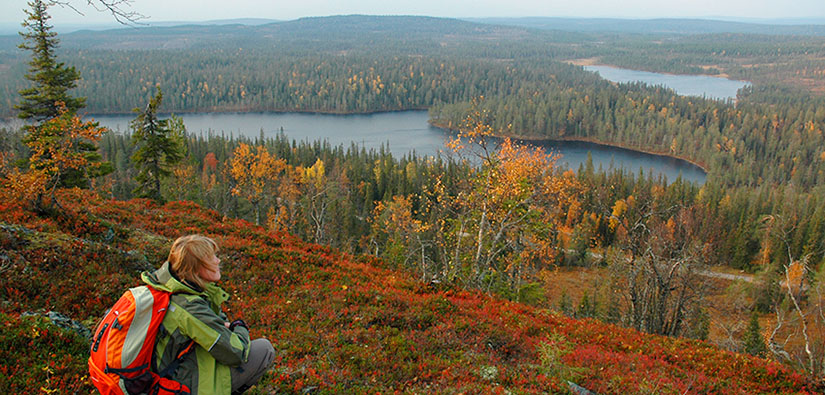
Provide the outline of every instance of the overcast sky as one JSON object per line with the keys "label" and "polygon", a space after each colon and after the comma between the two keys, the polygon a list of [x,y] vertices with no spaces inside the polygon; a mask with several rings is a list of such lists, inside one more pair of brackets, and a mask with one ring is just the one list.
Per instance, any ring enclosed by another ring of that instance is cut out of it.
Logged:
{"label": "overcast sky", "polygon": [[[406,1],[384,0],[282,0],[264,1],[242,0],[133,0],[130,9],[149,17],[148,22],[177,21],[200,21],[239,18],[260,18],[288,20],[309,16],[321,16],[351,14],[390,15],[420,15],[444,17],[522,17],[527,16],[645,18],[672,17],[684,18],[701,17],[720,18],[724,17],[741,18],[825,18],[825,0],[422,0]],[[54,7],[50,12],[53,24],[96,24],[113,22],[112,16],[98,12],[86,5],[87,0],[67,0],[83,12],[85,16],[64,8]],[[27,7],[27,0],[0,0],[0,24],[19,23],[24,17],[23,9]]]}

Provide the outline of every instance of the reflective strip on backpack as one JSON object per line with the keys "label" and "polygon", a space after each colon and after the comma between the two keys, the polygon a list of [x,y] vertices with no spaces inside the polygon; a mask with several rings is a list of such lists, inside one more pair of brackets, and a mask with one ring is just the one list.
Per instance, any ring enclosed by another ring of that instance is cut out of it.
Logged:
{"label": "reflective strip on backpack", "polygon": [[131,365],[139,355],[147,336],[153,313],[154,297],[147,287],[137,287],[130,289],[135,302],[135,313],[125,339],[121,356],[121,366],[126,367]]}

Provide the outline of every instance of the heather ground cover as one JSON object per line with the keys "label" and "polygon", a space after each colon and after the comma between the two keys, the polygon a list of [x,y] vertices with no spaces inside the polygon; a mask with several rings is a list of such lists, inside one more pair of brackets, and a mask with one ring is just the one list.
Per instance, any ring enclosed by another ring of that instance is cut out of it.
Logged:
{"label": "heather ground cover", "polygon": [[109,201],[81,192],[67,192],[61,198],[66,212],[45,218],[15,206],[0,204],[0,393],[92,393],[86,373],[87,340],[73,332],[54,326],[41,316],[29,316],[23,313],[58,311],[90,327],[127,287],[138,285],[138,274],[161,264],[174,237],[197,232],[215,238],[221,246],[224,276],[221,285],[233,296],[228,306],[230,316],[246,319],[254,335],[271,338],[278,354],[274,367],[254,391],[260,393],[565,393],[568,379],[599,393],[818,393],[823,386],[774,362],[720,350],[702,342],[648,335],[591,320],[575,320],[557,313],[498,299],[483,294],[418,282],[415,277],[371,256],[348,256],[330,248],[303,242],[287,234],[269,232],[244,221],[226,218],[187,202],[174,202],[161,206],[146,200]]}

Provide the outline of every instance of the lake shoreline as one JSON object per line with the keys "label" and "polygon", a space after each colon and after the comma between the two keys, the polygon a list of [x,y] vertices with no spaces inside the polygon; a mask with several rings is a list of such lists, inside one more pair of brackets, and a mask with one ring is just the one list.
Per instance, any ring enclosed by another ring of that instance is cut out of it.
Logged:
{"label": "lake shoreline", "polygon": [[702,170],[707,175],[709,170],[701,163],[688,158],[663,152],[650,150],[617,143],[605,142],[591,138],[581,137],[555,138],[525,138],[512,136],[511,138],[515,138],[526,141],[547,141],[570,142],[582,142],[604,146],[608,147],[624,149],[630,151],[679,160],[690,164]]}
{"label": "lake shoreline", "polygon": [[[531,142],[580,142],[598,145],[607,147],[623,149],[629,151],[678,160],[688,163],[700,169],[706,176],[709,172],[705,165],[697,161],[676,155],[628,145],[612,142],[606,142],[592,138],[586,137],[563,137],[559,138],[545,137],[530,137],[510,135],[496,135],[497,138],[508,138]],[[432,126],[450,132],[457,132],[458,130],[454,128],[450,128],[444,125],[440,125],[431,121],[427,122]]]}
{"label": "lake shoreline", "polygon": [[[361,112],[329,111],[307,110],[279,110],[269,109],[265,110],[261,109],[252,110],[230,109],[215,109],[211,110],[207,109],[176,111],[165,111],[157,113],[161,116],[166,116],[186,114],[295,114],[318,115],[339,115],[346,116],[369,115],[404,112],[415,111],[428,111],[430,107],[417,108],[386,110],[377,110]],[[90,116],[132,116],[136,118],[137,114],[133,112],[105,112],[87,111],[81,113],[83,117]],[[0,117],[0,127],[15,120],[20,119],[15,116],[10,116],[6,117]]]}
{"label": "lake shoreline", "polygon": [[[565,61],[565,63],[582,67],[587,71],[587,67],[603,67],[615,69],[636,71],[673,76],[689,76],[704,77],[721,78],[733,81],[743,82],[752,84],[752,81],[734,79],[728,74],[723,72],[718,74],[694,73],[678,73],[663,71],[657,71],[653,69],[629,69],[618,65],[599,63],[589,63],[590,58],[584,59],[576,59],[569,61]],[[704,67],[705,71],[709,67],[716,67],[715,66],[708,66]],[[579,60],[583,62],[575,62]]]}

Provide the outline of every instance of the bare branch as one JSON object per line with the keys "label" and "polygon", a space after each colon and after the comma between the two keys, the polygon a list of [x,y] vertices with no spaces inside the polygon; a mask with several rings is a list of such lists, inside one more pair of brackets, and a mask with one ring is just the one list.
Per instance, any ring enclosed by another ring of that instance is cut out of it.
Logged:
{"label": "bare branch", "polygon": [[[99,12],[107,12],[111,14],[118,23],[129,26],[142,24],[140,21],[148,17],[135,11],[129,10],[135,0],[85,0],[87,4]],[[80,15],[85,16],[74,4],[79,0],[48,0],[44,3],[48,6],[53,6],[55,5],[68,8],[74,11]]]}

